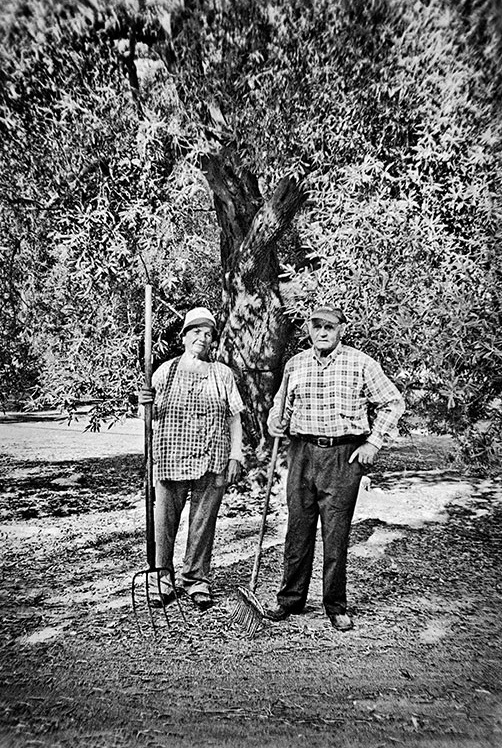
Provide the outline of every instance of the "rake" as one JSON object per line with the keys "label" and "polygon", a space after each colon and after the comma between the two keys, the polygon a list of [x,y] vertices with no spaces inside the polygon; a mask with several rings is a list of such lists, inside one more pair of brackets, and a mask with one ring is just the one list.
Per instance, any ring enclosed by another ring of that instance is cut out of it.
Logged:
{"label": "rake", "polygon": [[[250,638],[254,637],[264,617],[264,608],[255,593],[261,561],[263,541],[266,528],[266,523],[278,452],[281,437],[275,437],[270,462],[259,533],[255,553],[252,572],[248,588],[242,587],[237,587],[237,602],[230,616],[231,620],[242,627]],[[287,395],[289,375],[285,373],[278,417],[282,420],[284,413]]]}
{"label": "rake", "polygon": [[[141,588],[141,578],[144,577],[144,596],[146,600],[151,624],[154,636],[158,637],[158,630],[153,611],[154,606],[150,594],[150,579],[153,574],[156,578],[158,595],[165,624],[169,627],[170,625],[161,589],[161,572],[168,573],[183,622],[187,625],[186,618],[177,594],[173,570],[156,566],[155,524],[154,517],[155,491],[153,476],[153,456],[152,443],[153,439],[152,418],[153,403],[145,403],[144,408],[145,438],[144,442],[145,460],[146,547],[148,568],[135,573],[132,579],[132,604],[134,616],[141,636],[145,634],[140,622],[138,611],[139,607],[139,592]],[[148,283],[145,287],[145,321],[144,352],[145,386],[151,389],[152,377],[152,286]]]}

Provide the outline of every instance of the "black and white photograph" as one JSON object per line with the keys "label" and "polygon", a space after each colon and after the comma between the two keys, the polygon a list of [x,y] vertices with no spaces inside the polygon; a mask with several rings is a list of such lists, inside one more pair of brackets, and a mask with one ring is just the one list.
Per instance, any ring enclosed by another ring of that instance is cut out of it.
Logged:
{"label": "black and white photograph", "polygon": [[502,0],[0,0],[0,748],[502,748]]}

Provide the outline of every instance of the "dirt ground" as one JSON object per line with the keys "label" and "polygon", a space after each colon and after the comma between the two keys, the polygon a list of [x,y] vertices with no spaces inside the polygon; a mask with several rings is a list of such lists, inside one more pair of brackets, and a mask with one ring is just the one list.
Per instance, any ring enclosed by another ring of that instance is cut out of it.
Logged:
{"label": "dirt ground", "polygon": [[[0,425],[0,532],[2,553],[0,646],[1,748],[27,746],[97,748],[231,746],[249,748],[256,746],[463,748],[502,746],[501,641],[502,479],[482,479],[462,474],[452,463],[452,446],[447,438],[414,435],[383,451],[360,493],[349,549],[348,584],[355,629],[344,635],[333,630],[322,610],[320,580],[321,546],[318,550],[310,597],[305,613],[276,624],[265,621],[253,640],[230,620],[238,586],[248,584],[260,515],[264,475],[256,470],[226,496],[220,517],[214,557],[213,587],[217,605],[202,614],[184,597],[180,598],[181,610],[170,606],[168,624],[157,614],[158,639],[154,637],[142,596],[138,593],[141,635],[131,610],[132,574],[146,567],[142,475],[142,424],[133,420],[98,434],[83,433],[84,421],[67,426],[55,420],[24,421],[5,417]],[[285,519],[283,454],[272,501],[257,595],[264,603],[272,602],[280,578]],[[186,524],[183,520],[176,556],[180,567]]]}

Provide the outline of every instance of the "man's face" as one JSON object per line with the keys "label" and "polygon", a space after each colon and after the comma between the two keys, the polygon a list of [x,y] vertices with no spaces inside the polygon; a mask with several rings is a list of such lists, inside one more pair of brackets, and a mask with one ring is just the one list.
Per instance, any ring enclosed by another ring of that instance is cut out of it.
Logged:
{"label": "man's face", "polygon": [[323,319],[314,318],[309,323],[308,327],[310,337],[314,346],[321,355],[326,355],[332,352],[338,344],[341,338],[344,328],[343,323],[336,323]]}
{"label": "man's face", "polygon": [[199,325],[189,328],[186,332],[183,338],[183,342],[185,347],[185,351],[195,357],[201,359],[207,359],[213,338],[213,329],[212,325],[200,324]]}

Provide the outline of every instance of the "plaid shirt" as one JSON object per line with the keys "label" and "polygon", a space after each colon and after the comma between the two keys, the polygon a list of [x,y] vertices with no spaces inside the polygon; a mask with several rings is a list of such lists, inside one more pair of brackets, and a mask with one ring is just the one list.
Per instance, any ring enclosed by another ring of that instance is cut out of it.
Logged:
{"label": "plaid shirt", "polygon": [[[292,435],[301,434],[337,437],[348,435],[368,435],[368,441],[380,449],[386,436],[395,435],[398,421],[404,410],[403,398],[396,387],[386,376],[377,362],[365,353],[340,343],[330,355],[324,358],[317,357],[315,350],[311,348],[292,357],[285,366],[285,373],[289,372],[288,394],[286,401],[285,417],[289,422],[289,430]],[[284,383],[284,379],[269,414],[269,420],[278,414]],[[370,404],[375,406],[375,416],[371,430],[368,418],[368,408]]]}
{"label": "plaid shirt", "polygon": [[170,367],[174,364],[172,360],[161,365],[153,374],[152,385],[155,389],[155,400],[153,410],[153,456],[155,477],[160,480],[186,480],[197,479],[209,471],[218,473],[227,467],[230,449],[229,418],[244,409],[231,369],[222,363],[210,363],[207,373],[203,374],[178,368],[166,393]]}

